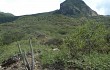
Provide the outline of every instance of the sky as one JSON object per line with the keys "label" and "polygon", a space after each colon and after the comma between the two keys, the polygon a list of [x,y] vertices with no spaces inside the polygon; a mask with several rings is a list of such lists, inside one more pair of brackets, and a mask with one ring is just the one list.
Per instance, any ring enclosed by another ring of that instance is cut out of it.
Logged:
{"label": "sky", "polygon": [[103,15],[110,15],[110,0],[84,0],[86,4],[98,13],[98,14]]}
{"label": "sky", "polygon": [[[17,16],[30,14],[34,14],[39,13],[52,11],[60,8],[60,3],[64,1],[65,0],[0,0],[0,11],[3,12],[7,13],[11,13]],[[84,0],[86,4],[92,8],[93,10],[97,11],[98,14],[103,15],[110,15],[110,8],[109,10],[110,4],[110,0]]]}

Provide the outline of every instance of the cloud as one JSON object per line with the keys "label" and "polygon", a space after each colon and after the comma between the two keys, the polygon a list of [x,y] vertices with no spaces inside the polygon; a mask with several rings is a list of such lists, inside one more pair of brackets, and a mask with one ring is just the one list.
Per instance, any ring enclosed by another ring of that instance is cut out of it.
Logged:
{"label": "cloud", "polygon": [[66,0],[60,0],[60,3],[64,2]]}
{"label": "cloud", "polygon": [[103,0],[102,3],[100,3],[97,7],[97,9],[101,9],[99,10],[103,9],[105,15],[106,13],[106,15],[109,14],[110,16],[110,1],[109,0],[107,1],[108,0]]}
{"label": "cloud", "polygon": [[[4,12],[8,12],[18,16],[19,15],[32,14],[46,12],[52,11],[60,8],[60,3],[66,0],[0,0],[0,11]],[[106,15],[110,15],[110,8],[109,10],[110,4],[110,0],[82,0],[85,1],[87,5],[97,12],[98,12],[98,14]]]}
{"label": "cloud", "polygon": [[0,0],[0,11],[5,12],[9,12],[15,14],[13,15],[17,15],[32,14],[36,13],[47,12],[52,11],[60,8],[60,0]]}
{"label": "cloud", "polygon": [[110,5],[110,1],[108,0],[84,0],[88,6],[89,6],[99,14],[104,15],[110,15],[110,8],[109,10]]}

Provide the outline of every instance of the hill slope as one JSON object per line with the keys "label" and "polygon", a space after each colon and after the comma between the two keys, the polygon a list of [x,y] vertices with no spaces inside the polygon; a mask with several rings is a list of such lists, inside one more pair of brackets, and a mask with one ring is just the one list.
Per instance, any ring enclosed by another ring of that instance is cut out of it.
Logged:
{"label": "hill slope", "polygon": [[10,17],[15,16],[13,14],[9,13],[0,12],[0,18],[3,17]]}
{"label": "hill slope", "polygon": [[[96,17],[91,17],[87,18],[85,17],[75,18],[69,17],[62,15],[58,14],[54,14],[47,15],[46,13],[44,14],[29,16],[24,16],[20,17],[17,19],[15,21],[4,24],[0,24],[0,49],[1,53],[0,51],[0,60],[1,62],[9,57],[14,55],[14,54],[18,53],[18,50],[16,44],[17,41],[21,44],[22,48],[23,49],[28,51],[28,38],[32,36],[32,40],[35,52],[39,50],[42,52],[40,58],[41,56],[40,61],[42,61],[43,66],[41,67],[48,68],[51,70],[48,66],[53,66],[51,65],[52,63],[55,68],[54,63],[57,62],[57,59],[62,60],[67,63],[72,59],[76,59],[76,61],[83,63],[80,61],[80,57],[81,59],[83,58],[85,63],[84,64],[83,62],[84,66],[83,68],[87,67],[85,64],[89,64],[88,61],[89,61],[94,64],[96,64],[96,66],[93,65],[88,65],[91,67],[93,66],[94,68],[101,64],[102,68],[98,67],[98,69],[110,68],[108,67],[104,67],[104,65],[108,66],[107,65],[110,59],[109,58],[108,54],[105,53],[109,53],[110,47],[109,49],[110,41],[110,37],[109,39],[110,34],[109,29],[110,31],[110,18],[108,17],[104,17],[100,16]],[[75,46],[73,46],[74,44],[78,47],[82,47],[82,49],[80,48],[77,49],[73,48],[71,48]],[[92,46],[94,48],[90,48],[91,52],[91,56],[90,55],[88,50],[89,49],[87,48]],[[53,51],[54,48],[57,48],[61,50],[59,51]],[[92,53],[92,52],[96,52],[94,51],[100,52],[99,55]],[[72,53],[74,51],[74,54],[68,53],[70,47]],[[75,52],[75,58],[70,58],[70,54],[71,54],[73,57]],[[79,53],[77,53],[82,51],[83,56],[80,54],[81,55],[76,55],[79,54]],[[97,61],[92,61],[95,59],[91,58],[93,57],[97,59]],[[72,46],[71,47],[67,45],[64,43],[67,43]],[[80,69],[82,66],[80,67],[80,63],[78,65],[79,67]],[[87,42],[88,39],[91,42]],[[68,49],[66,48],[67,49],[64,48],[68,46]],[[68,65],[65,67],[69,68]],[[85,48],[85,45],[89,45],[87,46]],[[77,52],[76,52],[73,50],[77,50]],[[77,61],[77,56],[79,59]],[[77,63],[75,63],[76,67],[77,65]],[[102,61],[100,61],[100,60],[104,60]],[[89,25],[84,25],[87,24]],[[89,59],[84,59],[87,58]],[[104,28],[103,26],[104,24]],[[105,27],[106,25],[106,29]],[[92,34],[93,32],[93,36]],[[74,41],[75,39],[75,43]],[[68,59],[67,57],[68,55]],[[92,44],[89,44],[90,43]],[[102,53],[104,54],[101,54]],[[98,58],[99,57],[101,58]],[[51,61],[52,60],[54,61]]]}
{"label": "hill slope", "polygon": [[[17,18],[12,21],[0,24],[0,63],[1,63],[5,60],[14,55],[19,54],[19,52],[16,41],[17,42],[20,43],[21,47],[21,49],[26,51],[27,55],[28,54],[30,53],[29,49],[28,45],[29,47],[28,39],[31,38],[32,38],[32,44],[34,49],[35,57],[35,59],[41,62],[41,67],[42,65],[43,70],[47,69],[48,70],[61,70],[59,69],[65,70],[63,69],[70,70],[97,70],[110,70],[110,63],[109,65],[110,59],[110,17],[98,16],[94,16],[87,9],[92,10],[86,6],[83,1],[79,0],[67,0],[62,4],[66,4],[66,6],[70,7],[71,4],[73,10],[73,5],[79,9],[80,9],[79,15],[77,12],[74,12],[70,13],[65,10],[67,8],[62,8],[63,11],[58,13],[51,12],[47,13],[36,14],[24,16],[16,17],[13,18]],[[87,13],[84,12],[81,7],[83,3],[84,5]],[[13,64],[9,68],[5,67],[5,70],[11,68],[14,64],[16,67],[17,63]],[[69,16],[80,15],[81,16],[79,17],[71,17]],[[22,61],[20,61],[20,65],[22,65]],[[66,13],[67,14],[62,13],[62,12],[67,12]],[[76,1],[76,2],[74,5],[73,3]],[[76,3],[80,3],[81,5],[80,5]],[[16,69],[17,70],[17,68],[13,69],[15,70]],[[70,4],[67,3],[70,2]],[[39,56],[35,56],[37,55],[39,55]],[[95,12],[94,13],[97,15]]]}
{"label": "hill slope", "polygon": [[19,17],[15,17],[13,14],[9,13],[0,12],[0,25],[2,23],[11,22],[17,19]]}

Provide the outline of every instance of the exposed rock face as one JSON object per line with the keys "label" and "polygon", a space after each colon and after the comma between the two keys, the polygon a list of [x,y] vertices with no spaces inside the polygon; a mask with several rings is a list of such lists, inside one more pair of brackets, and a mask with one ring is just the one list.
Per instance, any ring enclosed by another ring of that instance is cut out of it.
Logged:
{"label": "exposed rock face", "polygon": [[79,16],[97,16],[99,15],[88,6],[86,5],[84,1],[80,0],[68,0],[64,1],[64,2],[60,4],[60,11],[59,9],[58,13],[66,15]]}

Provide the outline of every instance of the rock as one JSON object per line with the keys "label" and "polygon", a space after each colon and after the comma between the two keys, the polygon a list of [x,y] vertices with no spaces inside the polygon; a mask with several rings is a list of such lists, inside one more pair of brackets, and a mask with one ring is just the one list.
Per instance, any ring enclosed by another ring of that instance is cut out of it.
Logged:
{"label": "rock", "polygon": [[59,49],[58,48],[54,48],[53,51],[59,51]]}
{"label": "rock", "polygon": [[48,40],[43,44],[48,45],[56,45],[57,46],[62,44],[64,42],[60,39],[53,38]]}
{"label": "rock", "polygon": [[16,69],[20,68],[16,65],[14,66],[12,67]]}
{"label": "rock", "polygon": [[64,2],[60,4],[60,10],[59,10],[56,12],[64,15],[75,16],[97,16],[99,15],[88,6],[86,5],[84,1],[80,0],[67,0],[65,1]]}
{"label": "rock", "polygon": [[8,59],[4,61],[3,61],[1,66],[4,67],[8,67],[13,64],[18,62],[19,60],[20,62],[20,58],[18,56],[15,56],[11,57]]}
{"label": "rock", "polygon": [[44,34],[37,34],[36,40],[37,39],[44,39],[48,37]]}
{"label": "rock", "polygon": [[1,66],[0,66],[1,69],[3,67]]}

